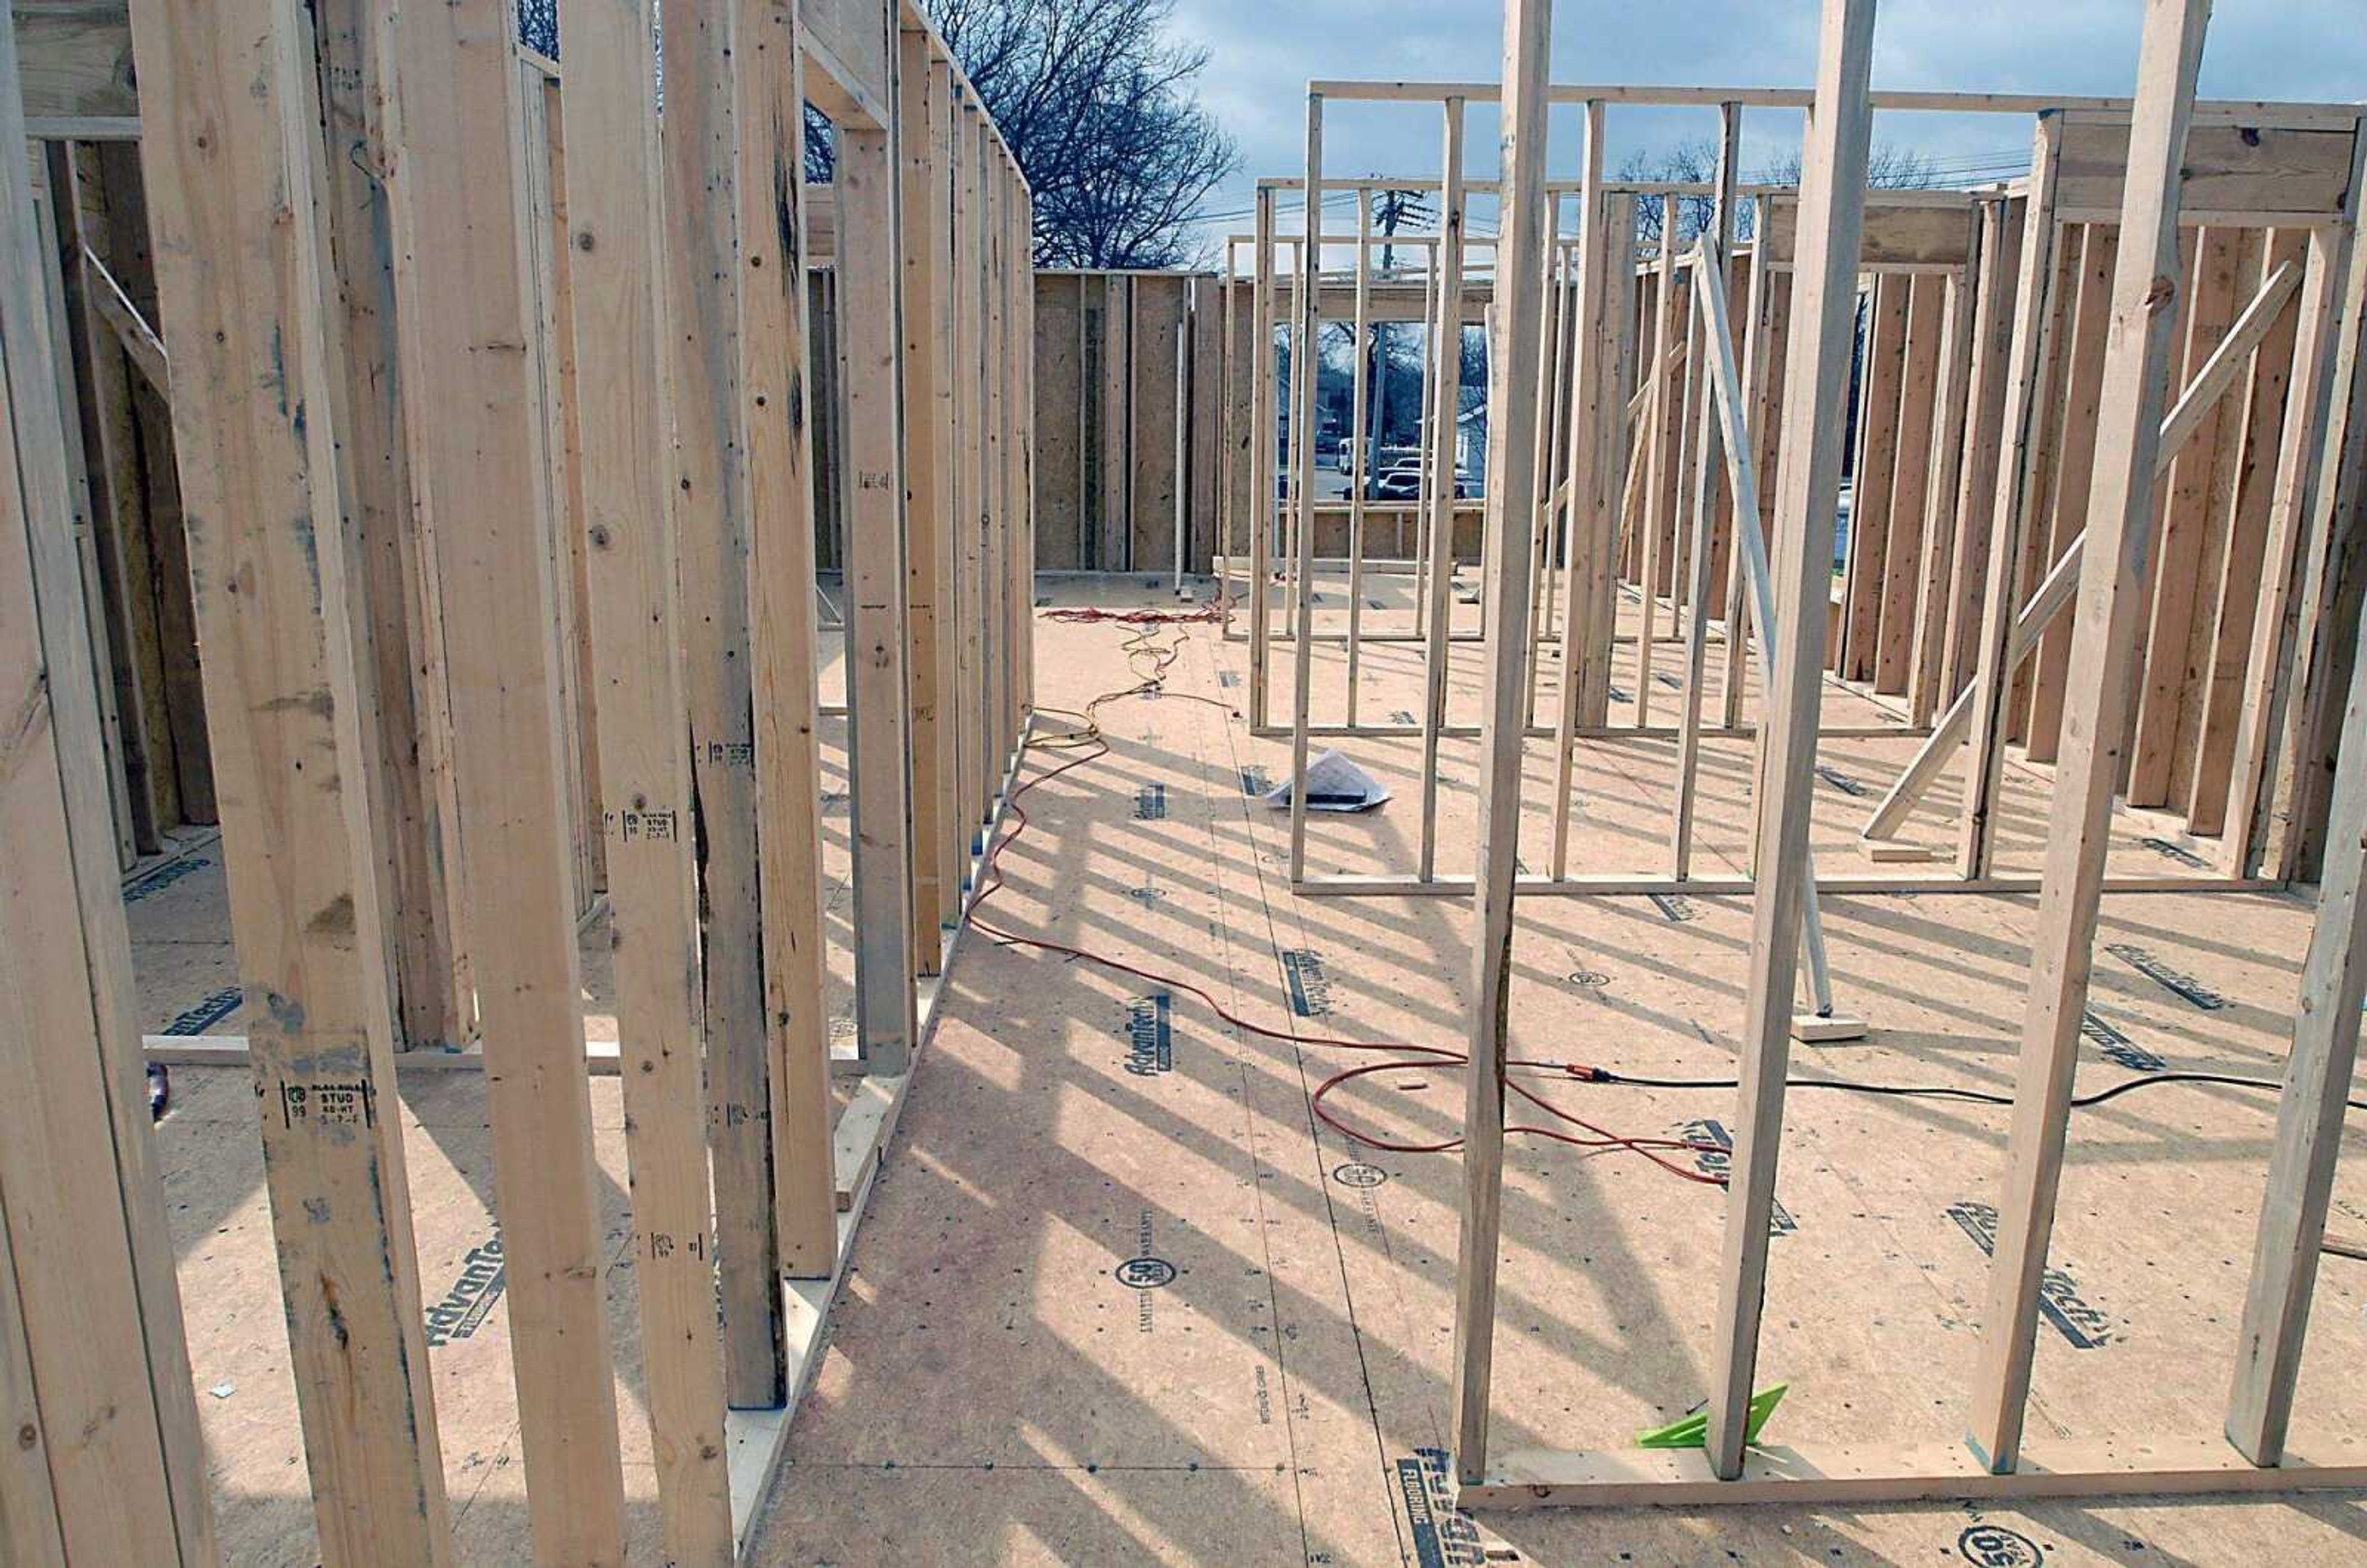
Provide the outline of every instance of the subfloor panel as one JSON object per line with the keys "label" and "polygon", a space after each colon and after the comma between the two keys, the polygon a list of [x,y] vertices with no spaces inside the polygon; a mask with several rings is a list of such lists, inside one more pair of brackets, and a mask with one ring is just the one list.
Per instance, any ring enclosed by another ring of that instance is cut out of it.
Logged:
{"label": "subfloor panel", "polygon": [[[1287,770],[1288,740],[1250,739],[1241,714],[1246,649],[1201,625],[1178,631],[1165,694],[1098,708],[1112,751],[1028,791],[987,925],[1120,958],[1156,978],[995,940],[968,940],[874,1191],[819,1371],[747,1554],[760,1563],[1604,1563],[2196,1564],[2367,1557],[2360,1497],[1460,1516],[1445,1477],[1460,1167],[1455,1154],[1378,1150],[1324,1122],[1311,1099],[1336,1072],[1389,1063],[1329,1094],[1323,1111],[1397,1145],[1451,1142],[1464,1098],[1460,1052],[1469,991],[1469,904],[1455,898],[1292,897],[1285,879],[1286,818],[1244,791]],[[1801,1089],[1791,1095],[1761,1381],[1791,1384],[1769,1440],[1910,1446],[1956,1441],[1986,1289],[1983,1207],[1998,1201],[2009,1111],[2001,1107]],[[2152,1087],[2077,1115],[2037,1356],[2032,1430],[2067,1438],[2209,1437],[2220,1425],[2272,1122],[2272,1096],[2230,1088]],[[1705,1395],[1723,1197],[1639,1156],[1514,1136],[1507,1161],[1494,1417],[1499,1447],[1620,1448]],[[179,1068],[160,1144],[227,1560],[243,1565],[316,1562],[248,1079],[235,1070]],[[1730,1078],[1741,1019],[1747,898],[1524,898],[1516,936],[1512,1055],[1670,1077]],[[2310,905],[2296,896],[2179,893],[2108,897],[2080,1089],[2105,1089],[2151,1064],[2273,1077],[2282,1067]],[[2010,1089],[2034,898],[1886,895],[1827,899],[1836,992],[1874,1026],[1867,1041],[1795,1050],[1799,1076]],[[525,1562],[524,1497],[504,1297],[480,1311],[493,1168],[479,1078],[406,1073],[403,1105],[425,1293],[444,1341],[430,1355],[463,1562]],[[217,863],[146,892],[131,908],[148,1028],[234,987]],[[655,1562],[654,1489],[638,1373],[620,1108],[613,1078],[592,1084],[634,1550]],[[1657,868],[1666,777],[1634,739],[1582,750],[1574,865]],[[1712,1173],[1733,1119],[1733,1091],[1588,1088],[1541,1066],[1521,1085],[1611,1132],[1714,1145],[1662,1152],[1682,1171]],[[2367,1353],[2367,1266],[2328,1257],[2320,1274],[2296,1429],[2367,1437],[2354,1371]],[[1123,627],[1038,621],[1039,739],[1128,676]],[[1317,870],[1367,840],[1410,868],[1420,742],[1380,811],[1315,829]],[[1715,766],[1704,758],[1703,870],[1735,865],[1748,764]],[[1175,602],[1140,581],[1047,581],[1038,599],[1120,609]],[[845,819],[828,818],[834,1010],[846,1008]],[[2367,1235],[2367,1184],[2354,1157],[2336,1182],[2336,1228]],[[1863,803],[1835,785],[1818,830],[1838,863]],[[1477,749],[1442,750],[1441,797],[1468,800]],[[587,1006],[606,1014],[598,929],[587,933]],[[1473,847],[1441,826],[1441,872],[1467,872]],[[1037,780],[1078,753],[1039,745],[1025,775]],[[1878,769],[1834,741],[1828,755],[1852,779]],[[1522,852],[1534,865],[1544,817],[1531,813]]]}
{"label": "subfloor panel", "polygon": [[[2367,1515],[2355,1499],[1456,1516],[1444,1481],[1460,1168],[1454,1155],[1376,1151],[1323,1123],[1309,1098],[1336,1071],[1399,1062],[1334,1090],[1323,1109],[1396,1144],[1444,1143],[1459,1132],[1464,1085],[1455,1063],[1321,1044],[1324,1038],[1461,1049],[1468,980],[1468,904],[1445,898],[1294,898],[1284,877],[1287,819],[1245,794],[1242,774],[1284,775],[1287,739],[1251,740],[1239,714],[1245,649],[1201,626],[1181,632],[1166,694],[1097,709],[1113,750],[1022,795],[1031,826],[1002,857],[1008,884],[984,915],[1003,931],[1116,955],[1158,979],[992,941],[968,948],[877,1191],[821,1373],[751,1554],[762,1562],[2226,1562],[2267,1549],[2342,1559],[2367,1551]],[[1982,1206],[1997,1201],[2008,1114],[2004,1108],[1799,1089],[1793,1096],[1762,1371],[1793,1389],[1772,1431],[1874,1445],[1956,1441],[1985,1288]],[[2159,1086],[2079,1114],[2038,1360],[2033,1429],[2074,1438],[2217,1431],[2272,1120],[2269,1094]],[[1494,1438],[1501,1447],[1620,1447],[1704,1398],[1723,1211],[1721,1193],[1637,1157],[1514,1137],[1508,1163]],[[1670,1077],[1731,1077],[1750,912],[1743,898],[1524,899],[1516,953],[1513,1055]],[[2287,895],[2178,894],[2110,897],[2097,977],[2086,1090],[2132,1077],[2131,1061],[2272,1076],[2281,1068],[2309,905]],[[1837,988],[1876,1026],[1869,1041],[1798,1050],[1800,1074],[2009,1089],[2034,898],[1890,896],[1829,899]],[[2316,1308],[2299,1422],[2332,1435],[2367,1429],[2345,1377],[2367,1347],[2367,1269],[2329,1258]],[[1614,1133],[1718,1142],[1732,1125],[1733,1092],[1584,1088],[1535,1069],[1524,1085]],[[1040,729],[1127,680],[1121,627],[1038,622]],[[1651,775],[1622,755],[1629,787],[1580,817],[1581,840],[1631,801],[1623,857],[1650,842]],[[1175,602],[1138,585],[1048,583],[1038,599],[1113,608]],[[1410,794],[1342,825],[1411,841]],[[2339,1223],[2367,1227],[2367,1182],[2339,1182]],[[1442,761],[1444,792],[1469,792],[1469,745]],[[1735,773],[1707,773],[1708,804],[1738,815]],[[1231,1026],[1187,986],[1283,1039]],[[1711,1149],[1668,1155],[1696,1174],[1721,1165]],[[1031,778],[1067,759],[1038,749]]]}
{"label": "subfloor panel", "polygon": [[[280,1300],[252,1079],[243,1067],[170,1066],[171,1109],[158,1129],[158,1145],[225,1561],[241,1568],[301,1568],[320,1561]],[[530,1557],[504,1270],[493,1206],[493,1163],[482,1076],[478,1072],[404,1068],[400,1072],[407,1163],[447,1484],[461,1562],[521,1564]],[[246,1032],[218,833],[185,834],[175,855],[139,868],[125,886],[142,1027],[149,1032],[235,1037]],[[656,1485],[640,1381],[637,1304],[632,1291],[629,1193],[618,1079],[592,1077],[590,1096],[602,1201],[609,1331],[616,1353],[620,1429],[635,1562],[658,1562]],[[853,919],[844,717],[821,722],[826,991],[834,1043],[854,1043]],[[606,905],[596,903],[580,941],[587,1039],[617,1040]],[[857,1080],[839,1076],[832,1088],[842,1110]]]}

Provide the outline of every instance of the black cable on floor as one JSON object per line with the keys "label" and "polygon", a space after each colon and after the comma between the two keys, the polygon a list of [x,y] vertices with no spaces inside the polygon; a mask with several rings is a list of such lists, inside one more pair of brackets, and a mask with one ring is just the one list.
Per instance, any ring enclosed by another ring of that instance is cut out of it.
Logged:
{"label": "black cable on floor", "polygon": [[[1786,1089],[1823,1089],[1889,1097],[1944,1099],[2010,1107],[2014,1098],[2009,1094],[1943,1085],[1901,1085],[1861,1082],[1848,1079],[1792,1077],[1785,1080]],[[2284,1086],[2274,1080],[2204,1071],[2164,1071],[2138,1075],[2091,1093],[2075,1096],[2069,1104],[2081,1109],[2101,1105],[2132,1090],[2164,1084],[2185,1083],[2210,1084],[2282,1093]],[[1666,1078],[1637,1076],[1593,1067],[1585,1081],[1664,1089],[1733,1089],[1740,1087],[1738,1078]],[[2350,1109],[2367,1111],[2367,1103],[2355,1099],[2345,1101]]]}

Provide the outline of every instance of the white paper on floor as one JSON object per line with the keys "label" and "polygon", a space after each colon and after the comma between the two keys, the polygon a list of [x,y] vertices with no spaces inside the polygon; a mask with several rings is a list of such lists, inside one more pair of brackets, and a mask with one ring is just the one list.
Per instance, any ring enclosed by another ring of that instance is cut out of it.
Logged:
{"label": "white paper on floor", "polygon": [[[1310,761],[1307,769],[1308,809],[1311,811],[1350,813],[1372,809],[1390,798],[1389,792],[1369,774],[1337,750],[1327,750]],[[1288,807],[1292,798],[1292,782],[1286,779],[1262,796],[1271,807]]]}

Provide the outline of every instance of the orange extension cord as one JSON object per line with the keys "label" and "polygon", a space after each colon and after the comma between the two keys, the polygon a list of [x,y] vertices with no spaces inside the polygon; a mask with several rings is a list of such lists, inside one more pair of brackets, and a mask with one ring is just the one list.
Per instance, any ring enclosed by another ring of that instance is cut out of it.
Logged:
{"label": "orange extension cord", "polygon": [[[1428,1144],[1394,1141],[1344,1122],[1323,1103],[1333,1089],[1365,1076],[1395,1069],[1467,1065],[1465,1053],[1407,1042],[1372,1042],[1300,1034],[1251,1021],[1229,1010],[1209,991],[1193,982],[1155,971],[1101,952],[1021,934],[987,922],[978,912],[1004,885],[1000,856],[1032,826],[1020,797],[1047,782],[1104,757],[1110,751],[1095,716],[1103,704],[1150,694],[1204,703],[1238,716],[1238,711],[1216,698],[1165,690],[1165,672],[1181,652],[1181,640],[1162,645],[1156,640],[1161,626],[1226,623],[1231,607],[1221,598],[1204,607],[1183,612],[1067,608],[1044,611],[1043,618],[1070,624],[1109,624],[1132,628],[1122,646],[1137,682],[1099,694],[1080,712],[1037,707],[1080,720],[1077,728],[1036,739],[1034,745],[1079,753],[1013,789],[1006,806],[1012,824],[988,849],[981,863],[980,886],[966,919],[980,931],[1005,946],[1020,946],[1082,960],[1196,998],[1220,1019],[1242,1032],[1299,1045],[1387,1054],[1393,1058],[1343,1069],[1324,1079],[1310,1097],[1310,1109],[1325,1124],[1354,1142],[1383,1152],[1408,1154],[1446,1153],[1461,1147],[1460,1136]],[[1664,1154],[1726,1153],[1725,1146],[1704,1141],[1620,1134],[1567,1111],[1508,1076],[1504,1087],[1540,1112],[1580,1132],[1552,1126],[1508,1124],[1506,1134],[1535,1136],[1594,1153],[1629,1151],[1687,1181],[1725,1187],[1723,1174],[1690,1168]],[[1607,1074],[1583,1064],[1513,1059],[1506,1066],[1547,1074],[1570,1081],[1609,1082]]]}

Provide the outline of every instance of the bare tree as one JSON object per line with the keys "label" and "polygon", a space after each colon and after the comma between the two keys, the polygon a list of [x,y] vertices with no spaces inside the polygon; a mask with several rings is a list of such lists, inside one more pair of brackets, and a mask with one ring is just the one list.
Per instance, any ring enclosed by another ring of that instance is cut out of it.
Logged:
{"label": "bare tree", "polygon": [[1175,0],[927,0],[934,19],[1012,150],[1035,193],[1036,259],[1039,265],[1109,267],[1169,267],[1195,258],[1190,220],[1200,203],[1239,164],[1236,146],[1190,93],[1207,60],[1206,51],[1170,43],[1163,35]]}
{"label": "bare tree", "polygon": [[[1201,258],[1191,220],[1201,202],[1239,164],[1234,143],[1191,96],[1192,84],[1206,64],[1206,51],[1169,43],[1162,35],[1175,0],[923,0],[1029,182],[1035,203],[1035,259],[1038,265],[1130,268],[1167,268]],[[808,177],[829,179],[831,156],[828,124],[809,111]]]}
{"label": "bare tree", "polygon": [[556,0],[518,0],[519,39],[526,47],[554,60],[558,59],[560,52]]}
{"label": "bare tree", "polygon": [[[1670,182],[1708,185],[1716,183],[1717,142],[1707,137],[1681,143],[1658,154],[1634,154],[1624,164],[1616,178],[1624,182]],[[1942,182],[1930,155],[1889,143],[1877,143],[1870,153],[1868,185],[1874,188],[1932,188]],[[1685,195],[1677,198],[1678,243],[1688,244],[1713,222],[1715,202],[1708,195]],[[1743,175],[1743,183],[1796,186],[1801,162],[1796,151],[1783,155],[1762,169]],[[1646,244],[1658,244],[1663,224],[1663,203],[1657,197],[1640,197],[1637,203],[1637,238]],[[1737,238],[1750,239],[1747,203],[1738,212]]]}

